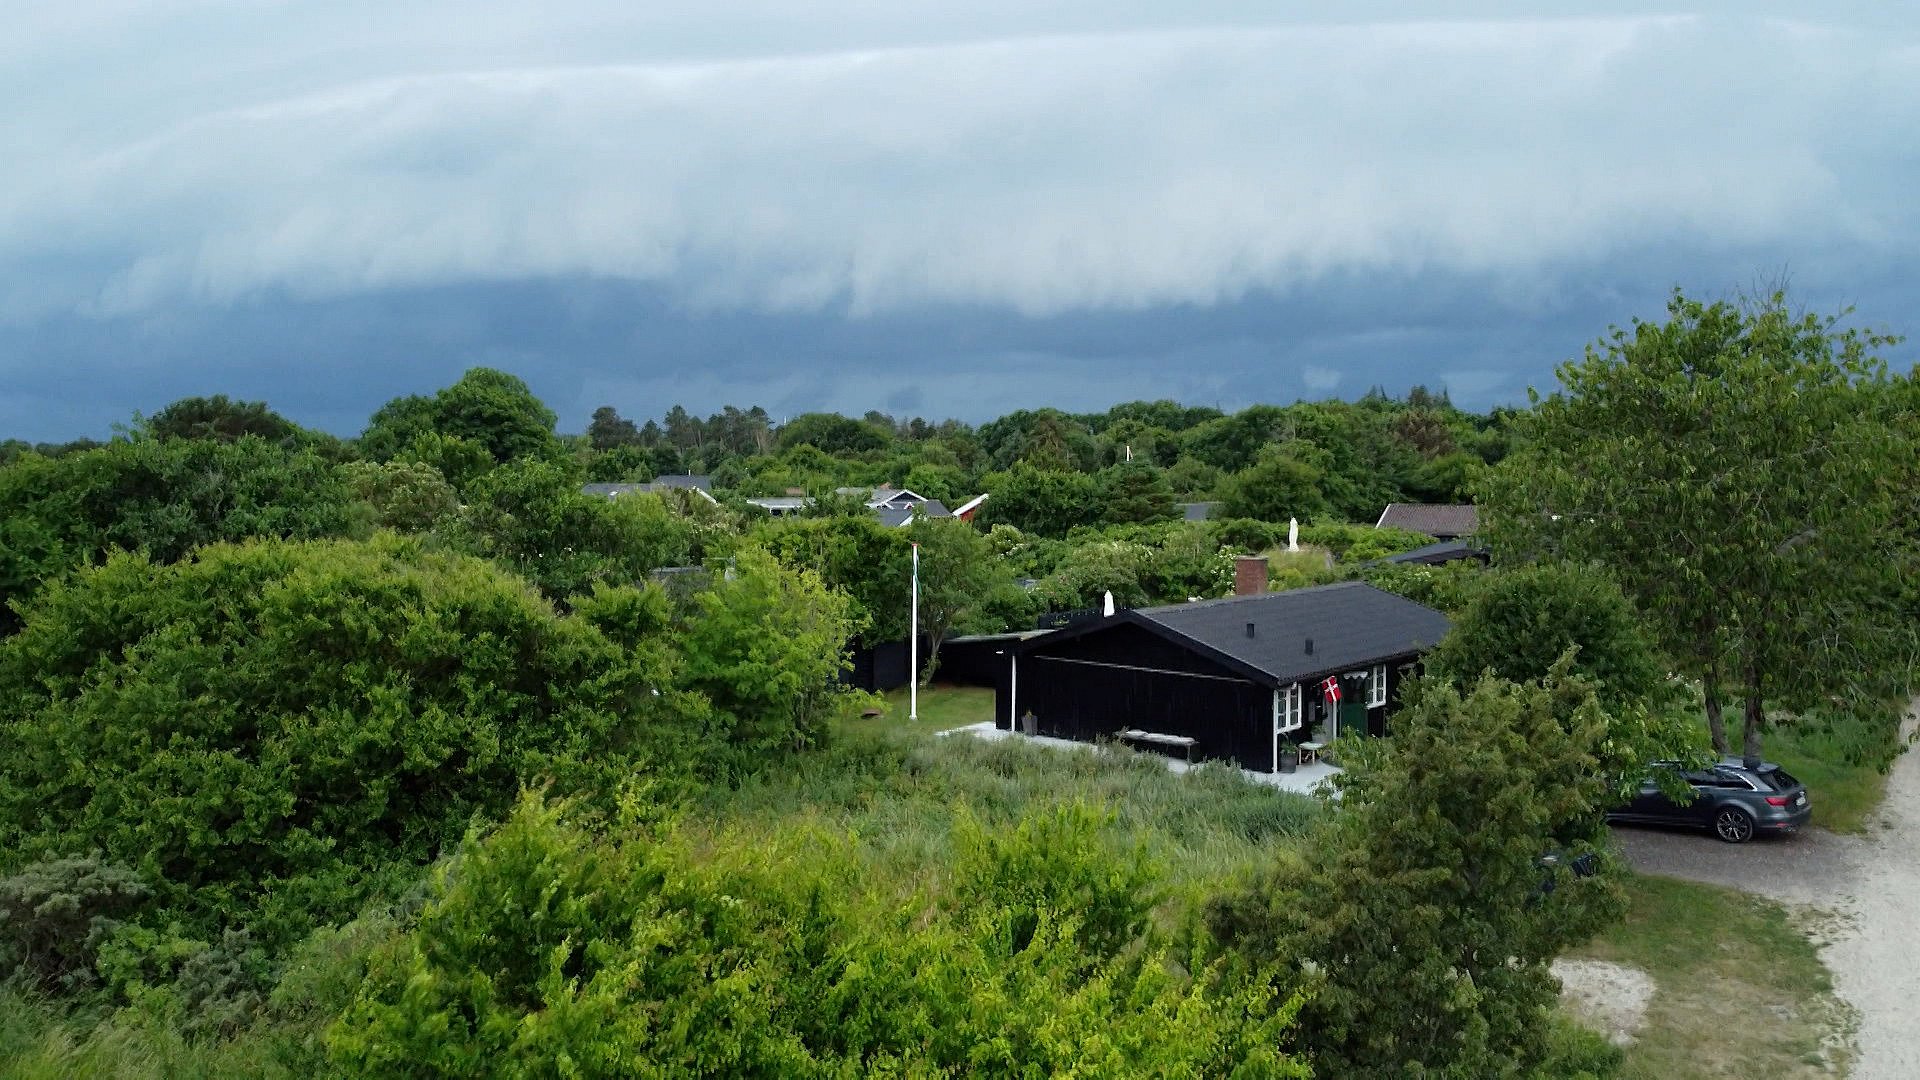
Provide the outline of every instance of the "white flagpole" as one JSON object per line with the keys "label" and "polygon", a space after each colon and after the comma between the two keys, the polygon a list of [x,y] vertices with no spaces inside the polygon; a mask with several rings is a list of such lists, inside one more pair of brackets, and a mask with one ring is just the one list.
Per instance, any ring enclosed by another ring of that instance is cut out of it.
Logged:
{"label": "white flagpole", "polygon": [[917,721],[917,694],[918,672],[917,654],[918,620],[918,545],[914,542],[912,554],[912,597],[910,629],[910,669],[909,673],[910,699],[909,721]]}

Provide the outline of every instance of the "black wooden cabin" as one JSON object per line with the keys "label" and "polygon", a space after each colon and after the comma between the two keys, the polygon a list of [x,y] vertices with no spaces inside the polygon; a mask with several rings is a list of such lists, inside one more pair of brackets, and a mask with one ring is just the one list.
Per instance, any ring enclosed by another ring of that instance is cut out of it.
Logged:
{"label": "black wooden cabin", "polygon": [[[1133,730],[1193,739],[1193,759],[1229,759],[1250,770],[1274,771],[1282,742],[1302,743],[1317,731],[1328,740],[1340,733],[1384,734],[1400,683],[1450,626],[1442,613],[1359,581],[1154,608],[1132,609],[1008,645],[1006,675],[997,690],[996,724],[1003,729],[1077,740],[1094,740]],[[1340,680],[1339,706],[1328,704],[1323,685],[1330,678]]]}

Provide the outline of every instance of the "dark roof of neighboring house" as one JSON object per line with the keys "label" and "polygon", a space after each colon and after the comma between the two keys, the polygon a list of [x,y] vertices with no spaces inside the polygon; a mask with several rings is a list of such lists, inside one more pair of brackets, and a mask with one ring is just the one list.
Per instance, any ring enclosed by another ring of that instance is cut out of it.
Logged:
{"label": "dark roof of neighboring house", "polygon": [[[1330,585],[1160,607],[1122,610],[1110,617],[1077,625],[1021,643],[1016,651],[1027,652],[1105,629],[1125,620],[1192,649],[1267,685],[1276,686],[1318,679],[1384,662],[1410,658],[1434,646],[1450,627],[1448,619],[1438,611],[1362,582],[1343,582]],[[1245,632],[1249,622],[1256,628],[1252,638]],[[1305,651],[1310,639],[1314,651]]]}
{"label": "dark roof of neighboring house", "polygon": [[1206,521],[1211,519],[1221,504],[1217,502],[1191,502],[1176,504],[1176,508],[1180,510],[1185,521]]}
{"label": "dark roof of neighboring house", "polygon": [[1441,541],[1377,560],[1372,564],[1387,563],[1437,565],[1467,559],[1488,559],[1487,550],[1465,540]]}
{"label": "dark roof of neighboring house", "polygon": [[712,484],[711,475],[669,474],[655,477],[652,483],[656,488],[691,488],[711,493]]}
{"label": "dark roof of neighboring house", "polygon": [[1477,508],[1471,504],[1425,504],[1391,503],[1384,510],[1375,527],[1396,527],[1426,534],[1442,540],[1473,535],[1477,530]]}
{"label": "dark roof of neighboring house", "polygon": [[880,523],[891,528],[906,524],[916,514],[930,518],[947,518],[953,516],[940,500],[924,500],[926,501],[905,506],[878,506],[872,508]]}

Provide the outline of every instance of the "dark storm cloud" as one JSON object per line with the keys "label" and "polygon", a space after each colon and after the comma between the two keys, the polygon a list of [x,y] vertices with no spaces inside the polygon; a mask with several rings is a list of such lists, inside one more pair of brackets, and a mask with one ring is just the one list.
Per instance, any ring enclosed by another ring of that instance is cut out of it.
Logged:
{"label": "dark storm cloud", "polygon": [[1169,396],[1224,404],[1443,382],[1469,403],[1511,400],[1610,323],[1652,313],[1673,282],[1715,292],[1788,269],[1816,300],[1851,299],[1896,330],[1919,296],[1904,260],[1920,236],[1910,185],[1920,133],[1920,56],[1913,21],[1890,5],[1827,5],[1817,23],[1776,18],[1770,5],[1718,5],[1678,14],[1642,7],[1472,3],[1452,22],[1419,21],[1425,7],[1369,2],[1280,17],[1268,5],[1105,3],[681,3],[417,4],[96,1],[21,12],[0,48],[0,142],[10,163],[0,186],[0,426],[35,438],[99,432],[129,411],[201,391],[263,397],[312,423],[348,431],[393,393],[433,389],[475,362],[522,372],[576,425],[600,402],[636,412],[757,401],[776,411],[879,408],[977,419],[1013,407]]}

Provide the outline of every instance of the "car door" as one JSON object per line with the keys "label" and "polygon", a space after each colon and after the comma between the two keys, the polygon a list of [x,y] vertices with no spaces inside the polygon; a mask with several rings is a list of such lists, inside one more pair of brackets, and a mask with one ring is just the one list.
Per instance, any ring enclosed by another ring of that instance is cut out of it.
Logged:
{"label": "car door", "polygon": [[1643,779],[1637,791],[1621,815],[1643,820],[1660,821],[1677,820],[1685,811],[1676,805],[1660,788],[1659,778],[1672,776],[1675,767],[1664,765],[1655,765]]}

